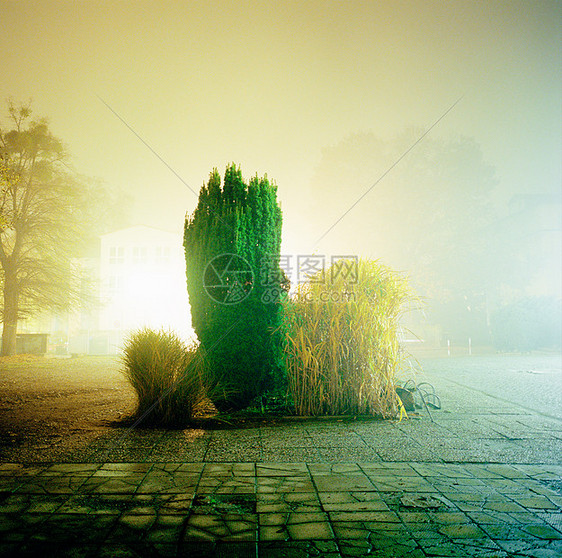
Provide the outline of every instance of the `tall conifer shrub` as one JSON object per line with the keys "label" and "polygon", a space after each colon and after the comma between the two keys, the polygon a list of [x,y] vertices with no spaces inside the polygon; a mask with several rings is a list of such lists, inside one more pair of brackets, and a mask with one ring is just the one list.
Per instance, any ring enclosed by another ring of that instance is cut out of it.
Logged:
{"label": "tall conifer shrub", "polygon": [[200,191],[198,204],[193,214],[186,218],[184,232],[187,284],[192,316],[192,325],[199,339],[202,354],[214,383],[213,401],[219,410],[233,410],[246,407],[256,396],[276,387],[283,381],[284,371],[281,334],[282,306],[278,302],[282,290],[284,274],[279,267],[282,217],[276,196],[276,186],[264,178],[255,177],[245,184],[239,167],[232,164],[226,168],[223,185],[217,169],[212,171],[208,182]]}

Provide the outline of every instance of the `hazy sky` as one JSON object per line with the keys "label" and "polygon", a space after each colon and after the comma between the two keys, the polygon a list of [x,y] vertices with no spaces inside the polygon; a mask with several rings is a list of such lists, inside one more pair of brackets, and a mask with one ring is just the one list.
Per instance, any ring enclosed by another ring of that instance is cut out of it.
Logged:
{"label": "hazy sky", "polygon": [[[185,1],[0,1],[1,99],[32,100],[36,115],[49,117],[54,132],[68,145],[78,171],[103,178],[107,186],[121,188],[134,196],[133,222],[174,229],[182,228],[184,212],[194,209],[197,197],[105,106],[100,97],[134,129],[196,193],[214,165],[222,172],[227,162],[240,163],[245,176],[266,173],[277,182],[285,218],[285,251],[306,250],[298,223],[316,218],[300,210],[299,199],[317,195],[320,212],[322,193],[308,191],[323,150],[356,132],[370,132],[387,139],[411,126],[428,127],[462,95],[466,95],[431,133],[439,137],[473,136],[481,146],[486,160],[495,165],[500,186],[507,192],[554,190],[562,183],[562,72],[562,3],[558,1],[296,1],[199,2]],[[342,211],[352,203],[342,186]]]}

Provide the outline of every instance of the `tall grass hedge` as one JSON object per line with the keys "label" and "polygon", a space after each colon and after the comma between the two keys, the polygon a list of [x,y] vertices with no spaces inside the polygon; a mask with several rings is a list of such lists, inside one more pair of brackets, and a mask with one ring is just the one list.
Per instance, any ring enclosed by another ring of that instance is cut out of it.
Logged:
{"label": "tall grass hedge", "polygon": [[[388,418],[398,415],[400,404],[396,392],[395,378],[402,366],[402,354],[398,338],[399,319],[412,294],[405,277],[374,261],[364,260],[351,261],[341,259],[322,275],[320,271],[304,283],[299,285],[294,295],[285,304],[286,356],[289,391],[298,415],[320,415],[363,414]],[[354,267],[353,273],[345,273]]]}

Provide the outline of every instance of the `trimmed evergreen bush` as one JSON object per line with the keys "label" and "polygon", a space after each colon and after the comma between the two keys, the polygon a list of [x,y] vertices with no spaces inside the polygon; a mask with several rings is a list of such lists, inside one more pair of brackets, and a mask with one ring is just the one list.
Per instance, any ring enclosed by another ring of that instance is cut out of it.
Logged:
{"label": "trimmed evergreen bush", "polygon": [[232,164],[226,168],[223,185],[217,169],[212,171],[208,182],[200,191],[198,204],[193,214],[186,219],[184,232],[187,284],[192,316],[192,325],[199,339],[212,384],[212,401],[220,411],[235,410],[246,407],[255,397],[278,386],[283,382],[284,368],[280,331],[282,306],[278,303],[285,277],[279,266],[282,217],[276,196],[276,187],[266,178],[253,177],[246,185],[239,168]]}

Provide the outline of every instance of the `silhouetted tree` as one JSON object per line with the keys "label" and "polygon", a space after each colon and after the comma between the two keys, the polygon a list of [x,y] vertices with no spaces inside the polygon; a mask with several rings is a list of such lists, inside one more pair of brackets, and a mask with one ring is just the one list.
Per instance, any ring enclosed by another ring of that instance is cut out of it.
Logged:
{"label": "silhouetted tree", "polygon": [[[471,138],[461,137],[450,141],[427,137],[401,159],[406,150],[421,136],[421,131],[409,130],[389,141],[384,141],[369,133],[352,135],[340,143],[325,149],[322,160],[313,179],[313,193],[322,196],[322,211],[313,212],[315,222],[322,221],[324,231],[370,188],[372,188],[326,236],[324,245],[345,254],[356,253],[379,259],[394,268],[407,272],[416,291],[427,300],[429,313],[447,330],[457,327],[465,317],[458,314],[458,307],[471,317],[471,323],[486,328],[484,295],[498,280],[496,245],[491,246],[490,227],[497,216],[492,194],[496,185],[494,168],[486,162],[478,144]],[[383,179],[375,185],[375,181],[388,171]]]}
{"label": "silhouetted tree", "polygon": [[92,189],[65,164],[66,154],[61,141],[53,136],[46,121],[32,119],[30,106],[17,106],[8,102],[9,129],[0,128],[0,212],[0,249],[1,283],[3,288],[2,307],[2,355],[15,354],[18,320],[38,311],[62,311],[68,308],[82,296],[80,284],[75,280],[72,263],[72,259],[83,254],[86,244],[92,237],[92,229],[88,227],[93,221],[91,215],[95,205],[96,193],[99,201],[99,189]]}

